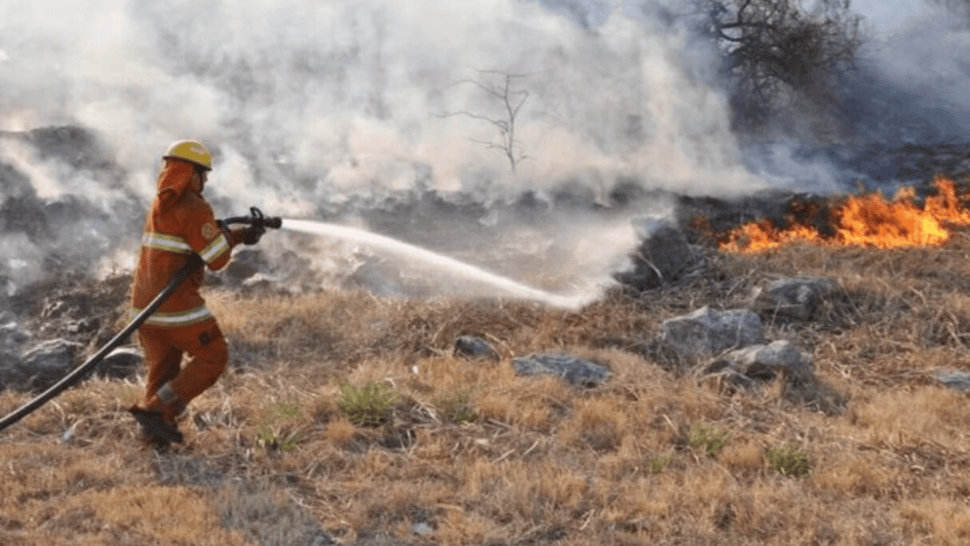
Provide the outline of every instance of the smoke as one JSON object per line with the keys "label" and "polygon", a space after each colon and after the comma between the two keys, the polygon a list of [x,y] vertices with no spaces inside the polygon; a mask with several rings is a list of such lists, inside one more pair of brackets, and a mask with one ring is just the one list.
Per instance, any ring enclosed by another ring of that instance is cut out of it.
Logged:
{"label": "smoke", "polygon": [[[42,211],[54,201],[72,203],[74,230],[62,229],[71,222],[45,222],[43,241],[35,240],[30,260],[72,248],[116,265],[120,249],[136,250],[142,214],[151,199],[160,155],[170,141],[196,137],[215,151],[215,168],[206,191],[220,214],[237,214],[255,203],[269,213],[305,218],[369,207],[408,195],[437,192],[484,205],[463,227],[430,244],[484,243],[483,228],[505,242],[541,239],[534,252],[558,255],[554,268],[568,262],[599,277],[636,244],[628,221],[638,210],[625,211],[619,220],[553,204],[563,192],[605,205],[617,180],[637,180],[642,186],[695,194],[734,194],[765,185],[739,165],[737,146],[727,127],[724,99],[715,87],[682,69],[688,36],[653,30],[628,17],[608,17],[596,31],[541,6],[507,0],[482,0],[460,4],[439,0],[402,3],[385,0],[316,2],[284,1],[134,3],[122,0],[96,0],[83,6],[64,0],[34,3],[7,0],[0,25],[1,129],[12,135],[47,125],[80,127],[94,135],[109,167],[84,165],[30,150],[38,142],[3,139],[0,161],[30,182],[29,201]],[[515,118],[514,142],[502,149],[502,126],[511,122],[503,99],[487,92],[501,87],[508,75],[513,96],[528,96]],[[541,213],[530,217],[512,209],[524,194],[535,196]],[[15,255],[24,256],[23,229],[0,236]],[[434,226],[434,217],[411,225],[413,231]],[[505,150],[519,158],[513,171]]]}
{"label": "smoke", "polygon": [[[265,185],[284,186],[309,177],[315,193],[326,196],[413,185],[417,164],[430,169],[433,188],[478,190],[483,176],[501,186],[545,188],[569,176],[591,170],[640,176],[654,184],[682,188],[687,179],[699,184],[715,171],[728,174],[731,183],[696,187],[698,193],[750,189],[756,182],[735,168],[737,151],[726,127],[723,99],[715,89],[690,79],[680,68],[686,37],[647,32],[634,20],[614,15],[596,32],[586,31],[574,21],[536,5],[504,0],[480,0],[459,6],[440,0],[404,4],[383,0],[313,3],[303,1],[211,3],[204,7],[185,1],[162,5],[101,0],[81,8],[67,1],[46,3],[44,9],[18,2],[4,25],[4,80],[18,83],[2,90],[7,129],[34,123],[79,123],[103,136],[128,172],[154,170],[160,150],[173,139],[192,136],[245,157]],[[489,83],[489,70],[525,75],[515,83],[530,94],[517,122],[520,149],[531,158],[513,178],[502,154],[480,143],[497,140],[496,128],[486,120],[443,114],[462,110],[502,122],[502,104],[473,83]],[[213,177],[229,195],[239,189],[217,169]]]}
{"label": "smoke", "polygon": [[862,65],[866,72],[869,97],[862,104],[864,113],[882,113],[883,123],[875,127],[860,120],[874,136],[886,141],[927,144],[967,140],[966,134],[970,131],[970,98],[966,93],[970,80],[970,21],[957,16],[940,5],[928,4],[911,18],[887,34],[873,34],[873,38],[861,52]]}
{"label": "smoke", "polygon": [[[256,204],[269,214],[335,220],[352,215],[375,226],[388,206],[410,219],[391,222],[391,234],[439,248],[481,244],[503,249],[525,240],[539,240],[528,264],[537,268],[573,266],[578,276],[606,276],[637,241],[628,222],[637,215],[672,213],[669,203],[652,200],[617,208],[610,200],[618,187],[628,185],[692,195],[735,196],[771,187],[832,188],[840,184],[838,169],[812,161],[810,170],[796,154],[776,149],[768,162],[755,162],[730,131],[727,101],[716,76],[711,52],[649,2],[475,0],[471,2],[381,0],[310,2],[304,0],[146,3],[115,0],[26,2],[5,0],[0,29],[0,131],[0,167],[5,167],[0,193],[9,203],[16,180],[30,182],[16,191],[42,211],[56,201],[73,205],[71,219],[50,222],[43,242],[8,225],[0,233],[0,245],[31,263],[48,253],[72,251],[117,265],[137,249],[143,215],[152,198],[160,156],[170,141],[196,137],[214,150],[216,166],[206,190],[219,215],[239,214]],[[79,127],[93,135],[95,163],[71,161],[70,155],[36,153],[37,142],[11,136],[50,126]],[[527,97],[515,117],[514,145],[503,151],[502,130],[511,122],[503,100],[487,91],[501,89],[508,75],[512,97]],[[966,104],[961,75],[939,89],[941,100]],[[441,234],[442,210],[465,218]],[[936,67],[957,73],[966,67],[952,55]],[[903,67],[879,66],[899,80],[914,78]],[[449,198],[424,211],[422,201],[429,192]],[[956,33],[948,46],[966,47]],[[519,158],[513,171],[505,151]],[[485,251],[479,262],[501,258]]]}

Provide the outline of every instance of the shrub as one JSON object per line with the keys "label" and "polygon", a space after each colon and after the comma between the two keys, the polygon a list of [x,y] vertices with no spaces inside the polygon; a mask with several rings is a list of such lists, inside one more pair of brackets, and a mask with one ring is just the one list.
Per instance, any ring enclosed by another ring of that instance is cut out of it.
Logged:
{"label": "shrub", "polygon": [[648,462],[648,467],[651,473],[657,474],[663,471],[672,459],[672,454],[667,454],[665,455],[660,455],[650,458]]}
{"label": "shrub", "polygon": [[472,406],[470,400],[470,394],[466,391],[459,391],[451,395],[439,398],[435,403],[442,416],[449,422],[460,425],[478,420],[478,415]]}
{"label": "shrub", "polygon": [[698,423],[691,427],[688,443],[691,448],[701,447],[709,457],[714,458],[724,446],[727,441],[728,432],[721,429],[716,429],[712,426]]}
{"label": "shrub", "polygon": [[397,395],[386,382],[371,381],[362,387],[356,387],[348,383],[342,383],[340,387],[341,395],[337,406],[351,422],[359,426],[380,426],[387,423],[391,407],[397,400]]}
{"label": "shrub", "polygon": [[298,420],[300,414],[298,405],[284,402],[279,402],[269,405],[264,411],[264,415],[259,424],[256,434],[256,442],[268,450],[278,450],[282,452],[292,451],[298,448],[301,437],[298,432],[286,432],[286,428]]}
{"label": "shrub", "polygon": [[779,448],[770,448],[766,449],[766,457],[771,465],[772,469],[786,476],[800,477],[807,476],[810,472],[810,462],[807,453],[802,450],[793,443],[789,443]]}

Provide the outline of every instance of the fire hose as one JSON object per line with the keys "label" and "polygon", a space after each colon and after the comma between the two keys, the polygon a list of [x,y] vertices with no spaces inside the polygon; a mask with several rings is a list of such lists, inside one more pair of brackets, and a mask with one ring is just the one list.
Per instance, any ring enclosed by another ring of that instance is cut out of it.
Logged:
{"label": "fire hose", "polygon": [[[0,431],[15,423],[37,409],[75,383],[104,359],[107,355],[127,338],[165,302],[188,276],[205,264],[198,254],[193,253],[186,264],[177,271],[164,289],[139,313],[131,321],[126,327],[109,341],[95,354],[73,371],[30,401],[0,420]],[[267,228],[279,229],[283,221],[278,217],[265,217],[257,207],[251,207],[249,216],[231,217],[216,221],[221,227],[233,224],[246,224],[263,231]]]}

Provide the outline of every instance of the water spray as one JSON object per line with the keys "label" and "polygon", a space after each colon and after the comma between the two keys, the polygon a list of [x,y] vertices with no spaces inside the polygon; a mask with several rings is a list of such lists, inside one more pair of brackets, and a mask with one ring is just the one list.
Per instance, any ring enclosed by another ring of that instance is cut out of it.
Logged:
{"label": "water spray", "polygon": [[502,294],[512,298],[533,301],[568,310],[577,310],[590,300],[590,296],[564,296],[536,289],[478,267],[423,248],[388,237],[346,226],[306,220],[283,219],[281,228],[293,231],[327,237],[332,237],[352,241],[404,257],[418,260],[459,275],[464,278],[487,284]]}

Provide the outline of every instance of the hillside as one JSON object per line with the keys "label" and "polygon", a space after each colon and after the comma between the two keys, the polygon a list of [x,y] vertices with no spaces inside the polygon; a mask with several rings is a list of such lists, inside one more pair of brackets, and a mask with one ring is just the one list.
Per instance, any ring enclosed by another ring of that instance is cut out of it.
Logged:
{"label": "hillside", "polygon": [[[782,545],[805,544],[964,544],[970,539],[968,395],[937,382],[936,370],[970,370],[966,353],[970,324],[970,232],[958,228],[940,248],[829,248],[796,243],[756,255],[705,250],[700,264],[678,282],[645,292],[615,291],[576,313],[488,299],[426,301],[376,297],[366,292],[328,290],[302,296],[211,288],[206,294],[231,344],[231,370],[195,403],[182,423],[188,442],[164,454],[141,449],[128,408],[140,393],[139,379],[90,379],[0,434],[0,543],[7,545],[87,544],[354,545],[443,544],[498,545],[681,544]],[[810,357],[819,383],[811,394],[789,397],[782,377],[744,388],[666,361],[648,348],[664,320],[702,308],[731,309],[749,306],[752,291],[779,277],[823,276],[838,288],[813,322],[763,321],[767,340],[789,340]],[[546,352],[569,353],[608,367],[613,376],[600,388],[578,389],[555,377],[520,377],[510,364],[513,357]],[[386,385],[396,397],[387,419],[375,426],[354,425],[338,407],[348,386]],[[497,360],[464,357],[455,351],[455,339],[467,333],[489,341],[500,355]],[[117,303],[114,316],[120,317],[127,286],[124,277],[101,282],[102,301]],[[0,412],[5,414],[28,400],[28,393],[0,392]]]}

